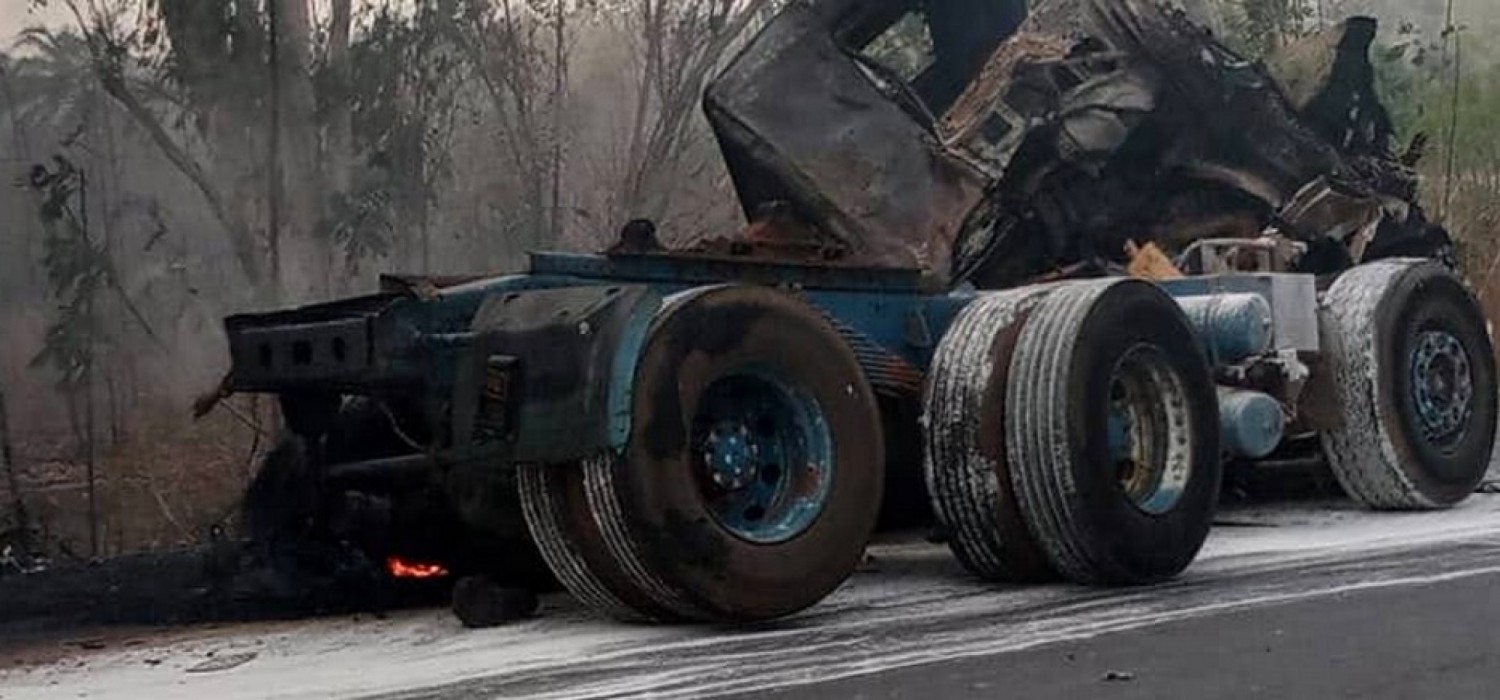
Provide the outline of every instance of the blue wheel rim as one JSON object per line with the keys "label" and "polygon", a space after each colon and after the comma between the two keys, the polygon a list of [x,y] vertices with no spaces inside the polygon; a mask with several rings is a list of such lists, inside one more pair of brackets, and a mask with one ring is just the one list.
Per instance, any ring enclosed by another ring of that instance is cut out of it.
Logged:
{"label": "blue wheel rim", "polygon": [[757,544],[776,544],[796,538],[811,528],[823,511],[832,488],[834,452],[830,431],[820,405],[811,395],[778,379],[772,371],[750,368],[724,377],[711,384],[700,399],[693,429],[694,464],[702,497],[717,521],[736,536]]}
{"label": "blue wheel rim", "polygon": [[1109,404],[1106,422],[1108,454],[1114,465],[1122,492],[1135,508],[1150,516],[1163,516],[1174,510],[1186,492],[1193,470],[1192,458],[1193,426],[1189,414],[1188,391],[1183,381],[1160,348],[1142,344],[1131,348],[1117,362],[1109,378]]}
{"label": "blue wheel rim", "polygon": [[1419,334],[1412,353],[1410,369],[1414,403],[1423,437],[1430,443],[1441,448],[1451,447],[1462,440],[1474,409],[1475,393],[1472,365],[1460,339],[1445,331],[1431,330]]}

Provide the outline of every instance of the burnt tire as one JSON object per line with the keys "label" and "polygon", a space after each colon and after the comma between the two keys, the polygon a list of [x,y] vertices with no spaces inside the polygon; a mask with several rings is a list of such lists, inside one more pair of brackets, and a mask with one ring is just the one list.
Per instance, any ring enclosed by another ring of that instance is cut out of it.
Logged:
{"label": "burnt tire", "polygon": [[924,423],[926,431],[924,471],[935,517],[947,535],[950,549],[968,571],[988,581],[1030,583],[1054,580],[1059,576],[1030,532],[1017,504],[1005,441],[1006,395],[1012,357],[1025,320],[1051,287],[1034,287],[983,295],[960,314],[939,345],[929,375],[924,401]]}
{"label": "burnt tire", "polygon": [[1053,566],[1068,579],[1085,584],[1134,585],[1158,582],[1175,577],[1192,562],[1210,530],[1222,479],[1216,392],[1210,368],[1191,326],[1177,304],[1158,287],[1138,280],[1106,280],[1060,286],[1036,306],[1019,337],[1012,362],[1007,396],[1006,441],[1017,500],[1033,535]]}
{"label": "burnt tire", "polygon": [[1496,435],[1496,372],[1492,343],[1479,301],[1452,273],[1437,263],[1414,259],[1396,259],[1357,267],[1339,278],[1323,299],[1321,321],[1340,405],[1341,427],[1324,433],[1322,443],[1329,464],[1347,494],[1365,506],[1382,510],[1423,510],[1449,508],[1473,494],[1489,468]]}
{"label": "burnt tire", "polygon": [[654,323],[635,371],[630,440],[622,456],[589,460],[583,467],[588,500],[607,547],[636,588],[682,619],[707,622],[763,621],[796,613],[821,601],[853,573],[875,526],[883,491],[884,455],[877,404],[855,356],[822,314],[789,295],[768,288],[727,286],[695,291],[671,299]]}

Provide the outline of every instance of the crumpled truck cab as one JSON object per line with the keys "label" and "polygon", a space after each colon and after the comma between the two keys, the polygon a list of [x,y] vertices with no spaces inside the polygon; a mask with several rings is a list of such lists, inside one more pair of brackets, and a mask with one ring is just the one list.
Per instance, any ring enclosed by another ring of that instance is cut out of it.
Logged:
{"label": "crumpled truck cab", "polygon": [[940,288],[971,282],[982,288],[1005,288],[1061,270],[1123,268],[1134,245],[1152,242],[1184,260],[1197,240],[1275,235],[1308,245],[1298,269],[1324,275],[1390,254],[1444,254],[1451,246],[1446,232],[1427,220],[1417,202],[1412,165],[1393,152],[1390,122],[1376,97],[1369,57],[1375,21],[1358,17],[1284,48],[1264,69],[1233,52],[1181,13],[1145,0],[1046,0],[1029,9],[1021,0],[882,1],[794,1],[757,36],[708,89],[704,105],[748,217],[755,221],[773,210],[804,225],[849,260],[872,266],[919,268]]}

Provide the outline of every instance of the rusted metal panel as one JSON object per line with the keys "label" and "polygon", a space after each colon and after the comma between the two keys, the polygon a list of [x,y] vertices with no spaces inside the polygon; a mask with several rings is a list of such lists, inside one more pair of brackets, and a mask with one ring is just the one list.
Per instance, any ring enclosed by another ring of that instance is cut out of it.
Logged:
{"label": "rusted metal panel", "polygon": [[926,374],[909,361],[883,347],[847,323],[833,317],[828,318],[853,351],[873,389],[878,395],[901,399],[920,397]]}
{"label": "rusted metal panel", "polygon": [[399,381],[388,366],[383,365],[377,349],[377,319],[401,299],[401,295],[377,295],[269,314],[232,316],[225,321],[233,370],[229,383],[233,391],[321,390],[385,381]]}

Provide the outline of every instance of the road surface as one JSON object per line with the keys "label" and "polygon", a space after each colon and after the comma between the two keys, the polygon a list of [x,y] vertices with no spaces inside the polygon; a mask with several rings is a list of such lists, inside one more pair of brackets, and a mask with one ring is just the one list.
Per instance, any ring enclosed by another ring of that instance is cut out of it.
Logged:
{"label": "road surface", "polygon": [[945,549],[913,540],[877,546],[874,563],[823,604],[790,620],[749,630],[625,626],[593,618],[561,596],[547,601],[542,618],[502,629],[466,632],[443,611],[407,612],[385,620],[339,619],[195,630],[111,640],[106,648],[0,671],[0,698],[429,698],[782,697],[786,698],[1109,697],[1496,697],[1482,685],[1500,681],[1500,496],[1480,495],[1450,513],[1374,514],[1338,502],[1226,510],[1199,561],[1178,581],[1145,589],[1101,590],[1071,586],[999,587],[968,579]]}
{"label": "road surface", "polygon": [[[889,699],[993,697],[1002,693],[1025,699],[1135,699],[1336,698],[1487,699],[1500,694],[1500,572],[1449,567],[1453,557],[1473,556],[1489,564],[1496,563],[1496,544],[1453,547],[1441,562],[1425,556],[1394,555],[1367,562],[1370,569],[1409,571],[1409,575],[1394,580],[1381,577],[1372,585],[1346,584],[1303,600],[1248,606],[1089,638],[775,691],[742,696],[787,700],[830,698]],[[1444,574],[1419,573],[1429,563]]]}

